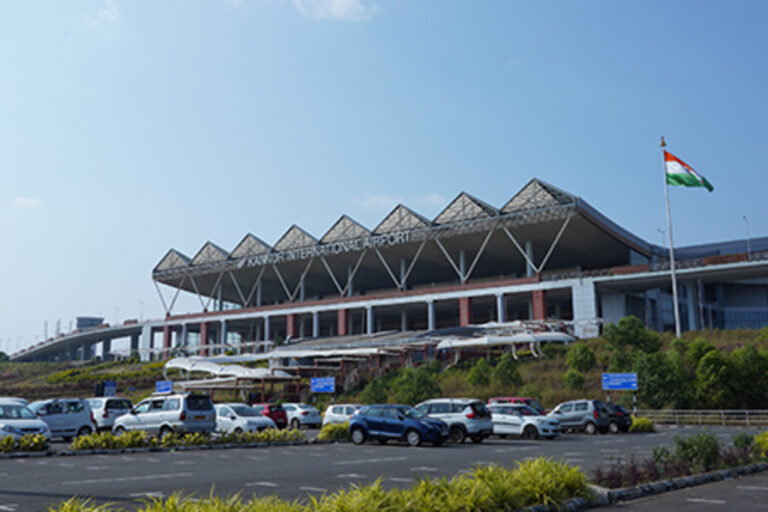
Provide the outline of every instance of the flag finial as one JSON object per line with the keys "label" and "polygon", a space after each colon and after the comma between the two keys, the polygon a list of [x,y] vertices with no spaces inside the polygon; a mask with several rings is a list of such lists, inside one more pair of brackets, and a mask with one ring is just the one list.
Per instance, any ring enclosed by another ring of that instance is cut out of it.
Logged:
{"label": "flag finial", "polygon": [[666,147],[667,145],[664,139],[664,136],[661,136],[660,148],[661,147]]}

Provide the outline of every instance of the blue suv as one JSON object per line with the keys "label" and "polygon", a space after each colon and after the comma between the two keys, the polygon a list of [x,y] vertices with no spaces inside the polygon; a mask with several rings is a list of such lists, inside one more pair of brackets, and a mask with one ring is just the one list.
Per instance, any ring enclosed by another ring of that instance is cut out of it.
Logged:
{"label": "blue suv", "polygon": [[424,441],[430,442],[439,447],[448,438],[449,432],[448,425],[443,421],[427,417],[424,413],[412,407],[405,405],[397,405],[383,404],[362,407],[351,419],[349,428],[351,438],[355,444],[363,444],[366,440],[375,439],[382,445],[391,439],[405,441],[412,446],[418,446]]}

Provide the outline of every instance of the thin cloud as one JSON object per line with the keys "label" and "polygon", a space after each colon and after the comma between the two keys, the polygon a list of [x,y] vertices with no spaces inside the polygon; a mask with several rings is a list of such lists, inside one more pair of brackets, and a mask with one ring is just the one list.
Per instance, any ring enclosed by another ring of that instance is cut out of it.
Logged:
{"label": "thin cloud", "polygon": [[373,194],[367,195],[358,196],[352,199],[353,203],[360,206],[368,210],[382,210],[392,208],[397,204],[403,202],[402,196],[396,196],[384,194]]}
{"label": "thin cloud", "polygon": [[361,22],[370,20],[377,11],[377,6],[370,1],[360,0],[292,0],[293,4],[302,15],[313,18],[322,19],[330,19],[340,21],[346,21]]}
{"label": "thin cloud", "polygon": [[435,206],[437,207],[444,206],[448,203],[448,199],[442,195],[438,193],[432,193],[416,198],[416,202],[422,205],[429,206]]}
{"label": "thin cloud", "polygon": [[100,9],[96,14],[89,15],[84,18],[84,23],[91,26],[97,26],[115,23],[119,21],[121,16],[120,5],[114,0],[104,0]]}
{"label": "thin cloud", "polygon": [[14,205],[21,208],[32,208],[40,206],[42,204],[42,200],[38,198],[30,197],[17,197],[14,201]]}

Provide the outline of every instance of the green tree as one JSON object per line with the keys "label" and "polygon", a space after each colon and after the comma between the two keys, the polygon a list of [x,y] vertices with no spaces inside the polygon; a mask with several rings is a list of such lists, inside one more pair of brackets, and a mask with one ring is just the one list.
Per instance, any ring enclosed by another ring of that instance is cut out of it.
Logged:
{"label": "green tree", "polygon": [[704,407],[721,409],[732,408],[735,397],[734,388],[737,374],[733,363],[728,357],[718,350],[711,350],[702,357],[696,369],[696,388],[699,404]]}
{"label": "green tree", "polygon": [[683,370],[676,368],[668,354],[663,352],[657,352],[649,354],[643,354],[634,362],[633,369],[638,375],[638,398],[650,408],[657,409],[677,402],[681,389],[685,387],[687,377]]}
{"label": "green tree", "polygon": [[472,368],[468,374],[467,381],[471,386],[479,388],[487,387],[490,383],[492,369],[489,363],[484,358],[480,358]]}
{"label": "green tree", "polygon": [[594,368],[597,364],[594,352],[585,343],[575,343],[569,349],[566,358],[566,363],[568,367],[582,372],[586,372]]}
{"label": "green tree", "polygon": [[685,353],[686,359],[693,370],[697,368],[700,361],[707,353],[713,350],[716,350],[715,347],[706,340],[702,338],[697,338],[688,348]]}
{"label": "green tree", "polygon": [[5,353],[6,352],[0,351],[0,362],[4,362],[9,360],[9,356]]}
{"label": "green tree", "polygon": [[573,369],[568,369],[564,375],[563,379],[564,383],[568,388],[576,390],[582,388],[584,383],[584,378],[582,374],[577,370]]}
{"label": "green tree", "polygon": [[735,377],[734,388],[735,394],[739,401],[738,407],[749,409],[763,409],[768,402],[768,354],[763,350],[759,350],[753,343],[742,347],[732,353],[731,360],[734,367]]}
{"label": "green tree", "polygon": [[608,343],[613,350],[622,350],[636,348],[648,353],[658,351],[661,347],[661,340],[657,334],[645,328],[641,320],[633,316],[628,316],[619,320],[616,325],[612,324],[607,325],[604,330],[603,337]]}
{"label": "green tree", "polygon": [[388,396],[387,387],[383,379],[374,379],[366,384],[360,395],[360,399],[364,404],[385,403],[388,401]]}
{"label": "green tree", "polygon": [[523,382],[518,370],[518,364],[508,352],[502,355],[493,371],[493,378],[495,382],[502,386],[520,386]]}
{"label": "green tree", "polygon": [[437,377],[433,368],[429,366],[425,365],[415,369],[409,368],[402,371],[401,374],[392,381],[392,385],[396,391],[394,396],[395,402],[406,404],[415,404],[424,400],[440,395],[441,391]]}

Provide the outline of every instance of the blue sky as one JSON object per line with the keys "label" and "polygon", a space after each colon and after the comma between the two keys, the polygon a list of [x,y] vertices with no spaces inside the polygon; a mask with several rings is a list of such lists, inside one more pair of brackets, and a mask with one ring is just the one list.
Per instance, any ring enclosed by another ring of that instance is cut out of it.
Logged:
{"label": "blue sky", "polygon": [[221,0],[195,1],[43,0],[34,2],[4,2],[0,7],[0,228],[3,295],[0,306],[0,350],[15,351],[61,322],[63,330],[76,315],[102,314],[109,320],[163,315],[150,275],[152,268],[171,246],[191,256],[209,239],[229,250],[249,231],[273,244],[293,222],[320,237],[343,212],[372,228],[399,201],[431,218],[462,189],[499,207],[534,175],[580,196],[617,223],[656,244],[665,225],[660,135],[666,135],[670,150],[707,177],[716,190],[671,190],[676,245],[744,237],[746,215],[753,236],[765,235],[767,64],[766,2],[759,1],[545,1]]}

